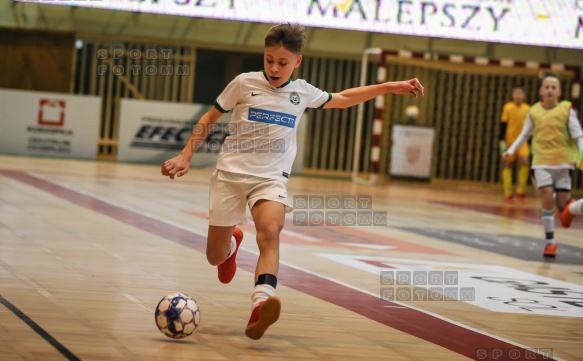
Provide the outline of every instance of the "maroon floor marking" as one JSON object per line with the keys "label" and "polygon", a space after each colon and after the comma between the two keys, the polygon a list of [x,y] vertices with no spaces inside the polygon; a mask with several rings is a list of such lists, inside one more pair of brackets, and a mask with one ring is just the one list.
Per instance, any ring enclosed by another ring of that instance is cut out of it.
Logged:
{"label": "maroon floor marking", "polygon": [[[279,279],[281,284],[319,299],[344,308],[380,323],[471,358],[476,358],[478,350],[502,349],[506,354],[510,350],[514,350],[530,360],[549,360],[542,355],[532,353],[526,349],[465,328],[416,310],[409,308],[403,308],[399,305],[336,283],[331,281],[286,265],[280,265]],[[121,222],[201,252],[205,252],[206,240],[203,236],[171,225],[159,220],[128,210],[120,208],[95,198],[68,189],[20,171],[0,170],[0,174],[47,192],[70,202],[110,217]],[[256,263],[256,255],[241,249],[237,258],[238,267],[250,272],[254,272]]]}

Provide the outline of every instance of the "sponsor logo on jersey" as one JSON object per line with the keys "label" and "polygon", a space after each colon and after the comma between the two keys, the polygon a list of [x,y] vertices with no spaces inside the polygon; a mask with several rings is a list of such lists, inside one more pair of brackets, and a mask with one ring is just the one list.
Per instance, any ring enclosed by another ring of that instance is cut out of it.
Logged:
{"label": "sponsor logo on jersey", "polygon": [[283,126],[291,128],[295,128],[296,116],[291,114],[266,110],[255,108],[249,108],[249,114],[248,119],[251,121],[256,121],[270,124],[274,124]]}

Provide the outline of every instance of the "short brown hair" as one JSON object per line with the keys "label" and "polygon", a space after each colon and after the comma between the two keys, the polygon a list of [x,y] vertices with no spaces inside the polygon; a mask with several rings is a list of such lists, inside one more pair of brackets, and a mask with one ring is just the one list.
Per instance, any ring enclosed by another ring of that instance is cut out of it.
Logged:
{"label": "short brown hair", "polygon": [[276,25],[270,28],[265,37],[265,47],[277,46],[280,45],[289,51],[296,54],[300,54],[305,45],[306,35],[303,27],[296,23],[288,23]]}
{"label": "short brown hair", "polygon": [[555,73],[551,71],[543,71],[540,77],[541,78],[540,85],[541,86],[545,79],[549,78],[553,78],[560,82],[560,80],[559,76]]}
{"label": "short brown hair", "polygon": [[543,80],[550,77],[551,78],[557,78],[555,79],[559,80],[559,76],[555,73],[551,71],[545,71],[542,73],[541,80]]}

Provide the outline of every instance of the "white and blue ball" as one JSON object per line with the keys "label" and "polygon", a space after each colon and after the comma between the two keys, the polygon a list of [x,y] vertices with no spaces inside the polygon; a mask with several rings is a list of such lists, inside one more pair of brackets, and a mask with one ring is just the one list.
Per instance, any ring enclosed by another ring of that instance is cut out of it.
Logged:
{"label": "white and blue ball", "polygon": [[180,293],[168,295],[161,299],[156,308],[155,313],[155,319],[157,326],[162,333],[171,338],[176,339],[180,339],[191,335],[196,329],[200,323],[201,312],[195,300],[187,295]]}

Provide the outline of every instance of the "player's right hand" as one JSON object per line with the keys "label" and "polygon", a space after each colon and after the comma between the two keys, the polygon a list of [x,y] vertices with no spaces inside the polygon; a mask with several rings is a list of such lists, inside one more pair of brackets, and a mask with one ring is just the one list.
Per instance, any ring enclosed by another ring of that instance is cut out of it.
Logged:
{"label": "player's right hand", "polygon": [[163,176],[167,176],[171,179],[174,179],[175,176],[180,177],[184,175],[188,172],[190,163],[188,159],[182,155],[178,155],[178,156],[168,160],[163,163],[161,167],[161,173]]}
{"label": "player's right hand", "polygon": [[511,156],[512,155],[508,152],[506,151],[502,154],[502,158],[505,160],[509,159]]}

